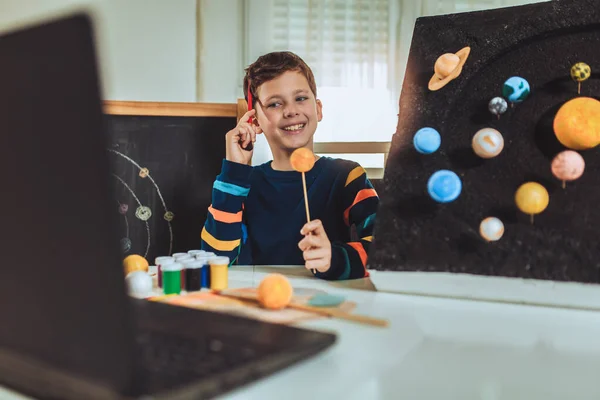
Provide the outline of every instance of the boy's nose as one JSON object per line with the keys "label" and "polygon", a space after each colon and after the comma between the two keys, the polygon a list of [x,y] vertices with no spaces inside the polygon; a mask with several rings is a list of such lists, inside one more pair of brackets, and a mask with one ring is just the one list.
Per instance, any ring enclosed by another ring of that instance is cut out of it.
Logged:
{"label": "boy's nose", "polygon": [[299,113],[295,107],[288,107],[284,109],[284,114],[286,118],[294,117],[299,115]]}

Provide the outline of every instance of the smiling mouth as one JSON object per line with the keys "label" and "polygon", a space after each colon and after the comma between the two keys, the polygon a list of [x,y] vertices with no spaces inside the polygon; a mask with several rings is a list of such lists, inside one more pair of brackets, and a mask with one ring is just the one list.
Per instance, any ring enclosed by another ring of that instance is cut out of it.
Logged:
{"label": "smiling mouth", "polygon": [[307,124],[295,124],[297,125],[293,125],[282,128],[281,129],[285,132],[289,134],[297,134],[301,132],[306,125]]}

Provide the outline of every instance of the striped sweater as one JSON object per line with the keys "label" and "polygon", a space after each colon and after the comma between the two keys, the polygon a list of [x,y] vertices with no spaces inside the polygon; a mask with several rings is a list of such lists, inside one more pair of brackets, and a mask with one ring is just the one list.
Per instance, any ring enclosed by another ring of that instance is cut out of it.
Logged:
{"label": "striped sweater", "polygon": [[[277,171],[272,169],[270,162],[254,167],[223,160],[222,169],[213,186],[212,201],[202,234],[202,249],[230,257],[231,264],[250,265],[304,265],[304,259],[298,244],[303,237],[300,231],[306,220],[301,174],[294,171]],[[330,280],[354,279],[369,276],[366,268],[368,252],[379,199],[363,168],[355,162],[321,156],[306,176],[308,199],[311,219],[321,219],[332,246],[332,256],[330,269],[324,273],[316,272],[317,277]],[[355,228],[353,235],[351,227]]]}

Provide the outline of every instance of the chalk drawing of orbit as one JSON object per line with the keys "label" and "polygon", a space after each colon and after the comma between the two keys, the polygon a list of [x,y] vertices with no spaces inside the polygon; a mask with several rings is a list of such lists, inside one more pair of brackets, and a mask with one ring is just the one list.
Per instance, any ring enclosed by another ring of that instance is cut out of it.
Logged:
{"label": "chalk drawing of orbit", "polygon": [[[158,186],[150,174],[149,170],[140,166],[137,162],[122,153],[112,149],[106,149],[110,152],[123,158],[136,167],[139,171],[140,178],[149,179],[156,191],[159,197],[165,211],[163,217],[168,224],[169,232],[169,250],[168,255],[171,255],[173,244],[173,233],[171,223],[175,215],[168,209]],[[136,202],[138,206],[135,213],[136,218],[144,222],[146,227],[147,241],[144,257],[147,257],[150,248],[151,242],[150,228],[148,222],[152,215],[151,209],[143,204],[128,184],[115,174],[112,174],[129,192]],[[129,238],[129,223],[127,215],[128,205],[119,203],[119,212],[124,216],[126,229],[126,236],[121,241],[121,247],[124,253],[128,252],[131,248],[131,241]]]}

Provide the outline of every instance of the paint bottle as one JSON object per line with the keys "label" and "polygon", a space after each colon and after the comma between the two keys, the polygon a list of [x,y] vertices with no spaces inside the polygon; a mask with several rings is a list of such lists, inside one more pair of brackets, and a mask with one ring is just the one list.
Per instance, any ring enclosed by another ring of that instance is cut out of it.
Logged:
{"label": "paint bottle", "polygon": [[163,291],[165,295],[174,294],[180,294],[181,290],[181,276],[182,264],[174,262],[176,263],[162,264],[163,286]]}
{"label": "paint bottle", "polygon": [[186,271],[187,265],[195,263],[197,260],[193,257],[190,256],[189,258],[187,257],[183,258],[185,257],[180,258],[177,262],[181,264],[182,264],[181,279],[181,286],[182,290],[186,290]]}
{"label": "paint bottle", "polygon": [[158,286],[158,266],[156,266],[150,265],[148,268],[148,274],[152,279],[152,286],[153,288],[157,288]]}
{"label": "paint bottle", "polygon": [[188,254],[194,257],[197,257],[199,255],[205,254],[205,251],[203,250],[191,250],[187,252],[189,253]]}
{"label": "paint bottle", "polygon": [[210,272],[210,290],[225,290],[228,286],[228,274],[229,258],[224,256],[216,257],[209,258]]}
{"label": "paint bottle", "polygon": [[156,257],[155,259],[155,263],[158,269],[157,271],[158,279],[158,287],[162,289],[162,279],[161,266],[164,264],[173,263],[176,261],[172,258],[174,257],[166,256],[162,256],[160,257]]}
{"label": "paint bottle", "polygon": [[200,261],[195,260],[194,262],[189,263],[185,264],[185,270],[186,276],[185,280],[186,284],[185,288],[187,292],[201,291],[201,274],[203,263]]}
{"label": "paint bottle", "polygon": [[202,265],[200,272],[201,278],[201,287],[206,288],[210,288],[210,267],[208,262],[210,258],[205,256],[198,256],[196,261]]}
{"label": "paint bottle", "polygon": [[[188,261],[194,260],[194,257],[190,255],[187,253],[175,253],[174,256],[176,262],[181,263]],[[181,283],[182,291],[185,287],[185,269],[182,269],[181,274]]]}

